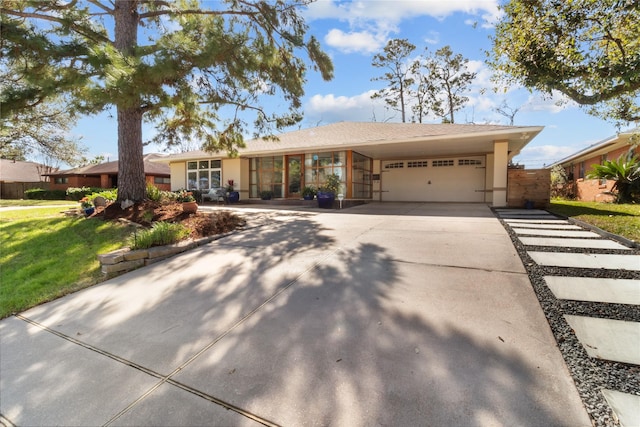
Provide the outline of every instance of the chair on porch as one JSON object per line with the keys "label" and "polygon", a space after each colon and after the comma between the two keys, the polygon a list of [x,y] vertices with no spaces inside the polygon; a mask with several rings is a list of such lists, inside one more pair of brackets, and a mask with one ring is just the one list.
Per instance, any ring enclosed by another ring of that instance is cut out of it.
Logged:
{"label": "chair on porch", "polygon": [[202,194],[202,198],[203,202],[206,200],[210,200],[215,201],[219,204],[221,200],[225,204],[227,204],[227,194],[225,189],[221,188],[212,188],[207,192]]}

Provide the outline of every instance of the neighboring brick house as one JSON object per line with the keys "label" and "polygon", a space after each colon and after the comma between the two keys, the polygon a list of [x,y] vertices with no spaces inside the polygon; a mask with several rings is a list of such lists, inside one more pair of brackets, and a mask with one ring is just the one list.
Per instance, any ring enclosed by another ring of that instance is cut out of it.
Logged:
{"label": "neighboring brick house", "polygon": [[[550,170],[559,164],[564,169],[568,179],[567,185],[572,187],[569,192],[578,200],[587,201],[613,201],[613,196],[609,194],[614,184],[613,180],[586,179],[593,165],[598,165],[608,160],[614,160],[623,155],[627,155],[633,147],[633,136],[640,137],[640,127],[617,134],[592,145],[548,166]],[[635,151],[639,151],[636,146]]]}
{"label": "neighboring brick house", "polygon": [[[117,188],[118,166],[118,160],[104,163],[94,165],[90,165],[49,174],[51,180],[50,185],[50,189],[55,190],[65,190],[70,187],[84,187]],[[153,185],[162,190],[171,190],[170,169],[167,164],[150,162],[153,159],[157,159],[163,157],[163,155],[157,154],[148,154],[144,156],[144,169],[146,182]]]}
{"label": "neighboring brick house", "polygon": [[36,188],[49,188],[48,177],[44,176],[45,172],[49,172],[53,169],[49,166],[33,162],[28,162],[5,159],[0,159],[0,198],[5,199],[19,199],[24,198],[24,192],[29,189]]}

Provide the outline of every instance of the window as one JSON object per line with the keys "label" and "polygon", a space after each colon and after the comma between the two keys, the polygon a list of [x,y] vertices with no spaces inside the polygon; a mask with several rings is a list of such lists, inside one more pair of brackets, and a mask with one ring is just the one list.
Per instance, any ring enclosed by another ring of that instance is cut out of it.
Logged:
{"label": "window", "polygon": [[221,179],[221,160],[201,160],[197,161],[191,161],[187,162],[187,185],[189,190],[207,190],[211,188],[219,188]]}
{"label": "window", "polygon": [[318,188],[326,181],[326,177],[332,174],[337,174],[341,181],[341,187],[340,191],[343,192],[345,187],[346,171],[346,152],[341,151],[339,152],[309,153],[305,155],[305,185],[311,185]]}
{"label": "window", "polygon": [[394,163],[389,163],[385,164],[384,168],[387,169],[396,169],[403,168],[404,166],[404,162],[392,162]]}
{"label": "window", "polygon": [[435,167],[443,167],[454,166],[454,160],[433,160],[432,162],[432,166]]}
{"label": "window", "polygon": [[407,167],[410,168],[417,168],[428,167],[428,161],[410,161],[408,162],[407,163]]}
{"label": "window", "polygon": [[372,163],[371,159],[358,153],[354,152],[352,154],[352,197],[359,199],[370,199],[372,196],[372,184],[371,179]]}
{"label": "window", "polygon": [[282,156],[265,156],[267,157],[252,158],[250,162],[250,197],[255,198],[259,197],[261,191],[269,191],[273,192],[273,197],[280,198],[284,197],[283,188],[284,190],[284,161]]}
{"label": "window", "polygon": [[482,165],[482,161],[478,159],[458,159],[458,166],[468,166],[475,165],[479,166]]}
{"label": "window", "polygon": [[67,184],[68,182],[68,177],[55,177],[54,180],[55,184]]}
{"label": "window", "polygon": [[170,178],[168,177],[162,177],[154,176],[154,184],[170,184]]}
{"label": "window", "polygon": [[582,178],[582,180],[585,176],[585,162],[581,162],[579,165],[579,174],[578,178]]}

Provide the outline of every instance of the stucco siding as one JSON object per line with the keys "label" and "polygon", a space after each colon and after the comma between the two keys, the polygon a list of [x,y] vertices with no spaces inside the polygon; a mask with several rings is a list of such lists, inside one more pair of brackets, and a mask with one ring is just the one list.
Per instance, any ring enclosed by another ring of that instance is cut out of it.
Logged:
{"label": "stucco siding", "polygon": [[174,163],[170,163],[171,185],[171,190],[174,191],[181,189],[185,189],[187,187],[186,180],[186,162],[178,162]]}

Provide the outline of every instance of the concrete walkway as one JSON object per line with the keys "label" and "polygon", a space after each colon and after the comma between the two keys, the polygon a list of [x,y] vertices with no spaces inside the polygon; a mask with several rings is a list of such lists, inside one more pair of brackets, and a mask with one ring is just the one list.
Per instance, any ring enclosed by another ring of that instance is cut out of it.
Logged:
{"label": "concrete walkway", "polygon": [[518,256],[505,229],[486,206],[479,204],[387,204],[366,205],[333,212],[283,211],[262,214],[264,225],[234,234],[197,249],[0,321],[0,418],[7,425],[271,425],[404,426],[427,425],[484,426],[587,426],[591,425]]}
{"label": "concrete walkway", "polygon": [[[605,238],[590,231],[574,231],[575,225],[540,210],[521,210],[497,209],[498,214],[519,236],[519,240],[525,245],[555,248],[616,249],[622,254],[572,253],[527,251],[535,263],[542,266],[563,267],[588,270],[595,269],[614,272],[619,270],[640,271],[640,257],[619,243]],[[570,315],[564,315],[566,320],[576,335],[589,357],[640,366],[640,322],[624,321],[606,318]],[[640,279],[592,278],[586,273],[577,277],[567,276],[545,276],[545,283],[558,299],[637,305],[640,304]],[[640,426],[640,396],[602,388],[603,394],[623,427]]]}

